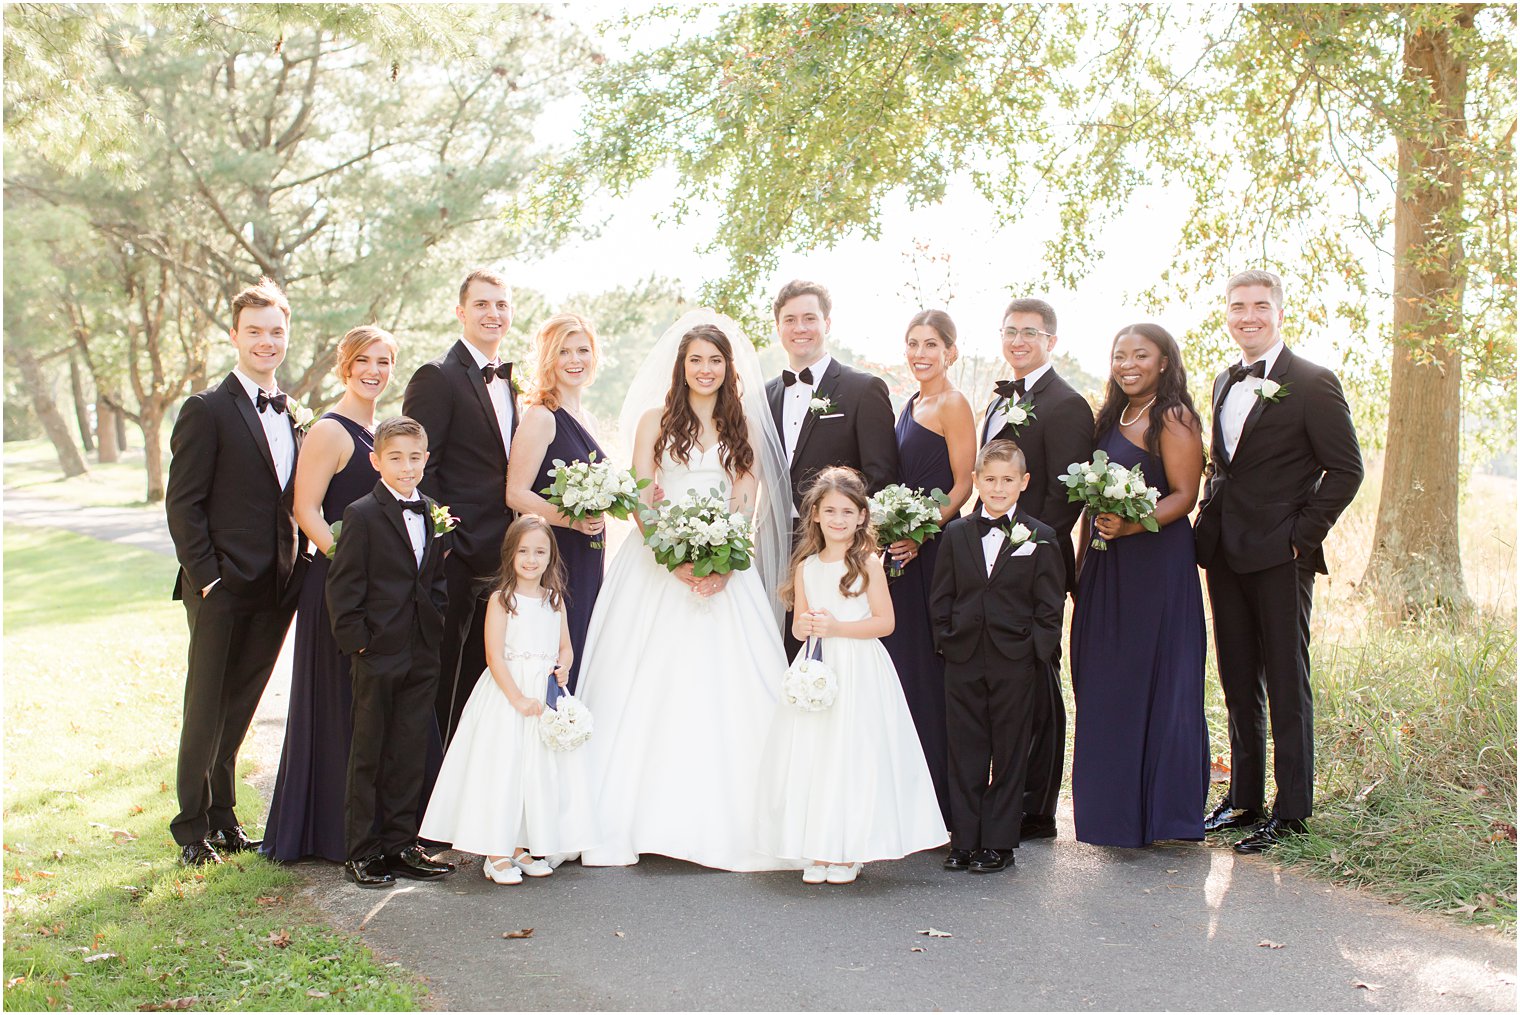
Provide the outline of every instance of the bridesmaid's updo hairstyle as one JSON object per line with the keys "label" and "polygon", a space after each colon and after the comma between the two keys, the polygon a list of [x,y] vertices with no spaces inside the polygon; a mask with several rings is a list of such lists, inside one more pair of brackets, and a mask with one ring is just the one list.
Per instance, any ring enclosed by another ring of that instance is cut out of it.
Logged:
{"label": "bridesmaid's updo hairstyle", "polygon": [[935,309],[920,311],[911,319],[905,332],[905,340],[914,328],[920,326],[928,326],[938,334],[947,351],[946,366],[953,365],[958,358],[956,327],[947,312]]}
{"label": "bridesmaid's updo hairstyle", "polygon": [[515,616],[517,612],[515,597],[517,577],[513,564],[516,553],[525,536],[532,531],[542,531],[548,539],[550,549],[549,562],[540,581],[549,606],[558,610],[566,599],[566,582],[562,560],[553,529],[543,516],[529,513],[520,515],[507,529],[502,545],[500,568],[492,583],[492,594],[500,594],[508,613]]}
{"label": "bridesmaid's updo hairstyle", "polygon": [[690,404],[685,376],[685,360],[691,344],[700,339],[717,347],[725,362],[724,378],[717,392],[713,418],[718,440],[722,445],[720,460],[724,468],[735,477],[751,473],[754,463],[754,453],[749,441],[745,417],[739,393],[731,341],[716,325],[701,324],[686,332],[681,339],[673,367],[672,382],[667,394],[653,451],[654,461],[658,463],[667,448],[675,460],[688,464],[692,447],[699,444],[701,424]]}
{"label": "bridesmaid's updo hairstyle", "polygon": [[[1168,418],[1197,431],[1201,426],[1200,416],[1191,399],[1180,347],[1166,329],[1154,323],[1137,323],[1121,329],[1114,338],[1111,351],[1120,339],[1132,335],[1142,338],[1156,347],[1163,360],[1155,401],[1149,409],[1145,445],[1151,455],[1160,457],[1160,437]],[[1129,403],[1128,397],[1114,378],[1111,366],[1104,401],[1095,423],[1095,436],[1100,437],[1116,425]]]}
{"label": "bridesmaid's updo hairstyle", "polygon": [[791,558],[787,580],[781,590],[781,599],[789,609],[794,605],[798,570],[803,561],[822,550],[825,544],[821,525],[814,516],[825,495],[832,493],[843,496],[865,515],[865,521],[856,531],[845,555],[846,570],[839,583],[840,593],[849,598],[865,593],[865,577],[868,559],[878,551],[875,528],[870,519],[868,487],[860,472],[845,466],[830,466],[817,473],[803,498],[799,511],[800,518],[804,520],[804,532]]}
{"label": "bridesmaid's updo hairstyle", "polygon": [[600,358],[598,339],[590,323],[578,315],[570,313],[561,313],[551,317],[542,324],[534,337],[536,360],[532,389],[526,400],[530,404],[541,405],[552,412],[559,407],[557,372],[558,355],[566,342],[575,335],[585,335],[591,349],[591,362],[587,369],[587,383],[594,377]]}
{"label": "bridesmaid's updo hairstyle", "polygon": [[339,379],[346,382],[352,370],[353,365],[358,356],[376,342],[384,343],[390,351],[393,365],[399,353],[399,344],[391,333],[374,325],[362,325],[351,329],[340,339],[336,352],[336,374]]}

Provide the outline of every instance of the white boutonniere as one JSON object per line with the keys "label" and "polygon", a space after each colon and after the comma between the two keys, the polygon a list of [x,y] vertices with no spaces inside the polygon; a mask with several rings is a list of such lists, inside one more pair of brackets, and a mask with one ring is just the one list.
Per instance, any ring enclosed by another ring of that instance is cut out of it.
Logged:
{"label": "white boutonniere", "polygon": [[287,410],[294,428],[303,433],[307,432],[316,418],[315,414],[303,404],[292,399],[287,399]]}
{"label": "white boutonniere", "polygon": [[1001,406],[1001,410],[1005,415],[1005,426],[1011,426],[1016,436],[1025,425],[1037,418],[1032,401],[1026,400],[1016,402],[1011,398],[1005,398]]}
{"label": "white boutonniere", "polygon": [[1017,549],[1027,544],[1040,545],[1042,541],[1034,538],[1034,533],[1027,527],[1019,523],[1014,523],[1006,535],[1011,549]]}
{"label": "white boutonniere", "polygon": [[814,415],[823,415],[835,412],[835,406],[831,399],[825,396],[815,396],[810,400],[808,408],[810,413]]}
{"label": "white boutonniere", "polygon": [[433,536],[438,537],[452,531],[457,527],[459,520],[456,516],[451,515],[448,506],[435,504],[431,507],[430,512],[433,528]]}
{"label": "white boutonniere", "polygon": [[1280,383],[1269,378],[1265,378],[1256,392],[1258,398],[1267,403],[1275,403],[1281,401],[1289,392],[1289,385],[1285,383]]}

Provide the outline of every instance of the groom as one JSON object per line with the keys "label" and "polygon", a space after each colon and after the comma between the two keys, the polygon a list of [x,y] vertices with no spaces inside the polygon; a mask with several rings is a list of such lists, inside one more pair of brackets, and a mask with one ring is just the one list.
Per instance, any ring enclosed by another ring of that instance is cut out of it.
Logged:
{"label": "groom", "polygon": [[[784,285],[772,303],[776,334],[790,365],[768,383],[766,395],[789,462],[794,522],[803,497],[815,474],[831,465],[846,465],[862,473],[872,494],[898,480],[898,455],[891,404],[886,385],[881,379],[837,362],[825,348],[830,329],[831,300],[827,288],[815,282],[794,280]],[[792,636],[789,614],[784,635],[789,659],[801,646]]]}
{"label": "groom", "polygon": [[455,313],[462,329],[461,337],[444,356],[418,367],[403,395],[403,414],[422,424],[429,440],[429,456],[419,488],[459,519],[452,550],[445,562],[448,603],[440,649],[440,675],[434,709],[445,747],[457,726],[474,681],[486,669],[484,645],[485,583],[499,568],[502,540],[513,516],[505,501],[505,480],[509,450],[519,420],[510,362],[500,362],[499,349],[512,320],[511,294],[504,275],[485,267],[468,273],[461,285]]}
{"label": "groom", "polygon": [[[1234,848],[1239,853],[1263,853],[1291,834],[1301,833],[1312,811],[1313,745],[1309,636],[1314,575],[1327,573],[1322,543],[1334,522],[1353,498],[1363,478],[1363,463],[1351,416],[1337,377],[1330,371],[1296,356],[1279,337],[1284,318],[1282,281],[1275,274],[1255,269],[1237,274],[1227,282],[1226,326],[1242,353],[1241,361],[1218,374],[1213,385],[1213,429],[1209,473],[1195,528],[1198,564],[1204,568],[1213,612],[1217,663],[1228,714],[1231,749],[1231,781],[1228,794],[1205,820],[1205,832],[1255,826]],[[1273,742],[1276,795],[1270,814],[1264,812],[1268,707]]]}
{"label": "groom", "polygon": [[168,525],[180,566],[172,596],[184,603],[190,633],[183,719],[177,767],[178,812],[170,827],[185,866],[222,863],[222,854],[257,849],[235,816],[237,754],[271,673],[292,618],[308,558],[299,551],[305,542],[293,519],[293,479],[301,438],[274,377],[287,351],[290,306],[278,285],[266,278],[233,298],[230,337],[238,365],[219,386],[190,396],[182,406],[171,433],[171,462],[165,498]]}

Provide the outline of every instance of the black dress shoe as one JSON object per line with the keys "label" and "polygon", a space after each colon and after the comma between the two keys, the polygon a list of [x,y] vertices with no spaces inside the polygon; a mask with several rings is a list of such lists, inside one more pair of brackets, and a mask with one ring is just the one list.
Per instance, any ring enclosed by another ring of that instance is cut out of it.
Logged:
{"label": "black dress shoe", "polygon": [[962,849],[951,849],[943,862],[944,869],[954,871],[964,871],[969,869],[972,855],[971,851]]}
{"label": "black dress shoe", "polygon": [[1237,810],[1226,796],[1204,820],[1203,829],[1207,834],[1231,829],[1252,827],[1262,822],[1263,816],[1258,809],[1245,809]]}
{"label": "black dress shoe", "polygon": [[394,885],[396,880],[389,870],[385,858],[379,854],[367,857],[347,860],[344,864],[344,873],[347,880],[362,888],[382,888]]}
{"label": "black dress shoe", "polygon": [[422,880],[435,878],[454,873],[455,864],[438,861],[431,857],[418,845],[413,845],[397,854],[386,857],[386,865],[393,876]]}
{"label": "black dress shoe", "polygon": [[1295,819],[1284,819],[1274,815],[1234,845],[1234,849],[1237,853],[1250,855],[1265,852],[1290,835],[1306,833],[1307,828],[1303,820]]}
{"label": "black dress shoe", "polygon": [[262,844],[262,840],[254,840],[248,837],[240,825],[235,825],[228,828],[216,830],[207,838],[211,845],[223,854],[257,851]]}
{"label": "black dress shoe", "polygon": [[1056,817],[1026,814],[1021,819],[1020,834],[1020,840],[1057,837]]}
{"label": "black dress shoe", "polygon": [[198,841],[184,845],[181,850],[180,859],[181,864],[188,867],[205,865],[222,864],[222,858],[217,851],[205,838]]}
{"label": "black dress shoe", "polygon": [[971,872],[982,873],[1000,871],[1013,866],[1014,862],[1011,850],[981,849],[972,854],[969,866]]}

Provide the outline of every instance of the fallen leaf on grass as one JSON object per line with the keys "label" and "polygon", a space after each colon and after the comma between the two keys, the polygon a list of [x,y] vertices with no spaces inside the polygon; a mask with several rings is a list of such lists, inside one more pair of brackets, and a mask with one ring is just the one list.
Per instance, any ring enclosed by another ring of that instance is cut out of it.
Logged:
{"label": "fallen leaf on grass", "polygon": [[34,872],[36,877],[45,878],[52,878],[56,876],[53,872],[45,870],[38,870]]}
{"label": "fallen leaf on grass", "polygon": [[951,938],[953,935],[949,932],[942,931],[932,927],[925,930],[921,930],[916,933],[933,938]]}
{"label": "fallen leaf on grass", "polygon": [[111,832],[112,839],[118,845],[122,845],[128,842],[137,840],[138,836],[129,831],[121,829],[113,829]]}
{"label": "fallen leaf on grass", "polygon": [[1213,760],[1210,765],[1210,783],[1226,783],[1230,781],[1231,770],[1229,766],[1225,763],[1222,757]]}
{"label": "fallen leaf on grass", "polygon": [[83,961],[87,964],[118,958],[117,953],[105,952],[101,952],[85,956]]}
{"label": "fallen leaf on grass", "polygon": [[5,985],[7,989],[20,985],[26,981],[26,976],[19,976],[7,980]]}
{"label": "fallen leaf on grass", "polygon": [[198,1002],[198,998],[194,996],[174,998],[165,1002],[155,1003],[151,1002],[140,1005],[137,1010],[142,1011],[185,1010],[192,1007]]}
{"label": "fallen leaf on grass", "polygon": [[1262,939],[1257,946],[1274,950],[1281,949],[1285,947],[1284,943],[1279,942],[1268,939]]}
{"label": "fallen leaf on grass", "polygon": [[134,814],[140,814],[144,812],[144,807],[141,805],[133,805],[130,810],[130,813]]}
{"label": "fallen leaf on grass", "polygon": [[66,855],[64,851],[60,849],[55,849],[52,854],[55,861],[61,861]]}
{"label": "fallen leaf on grass", "polygon": [[501,936],[505,939],[526,939],[532,937],[535,928],[523,928],[515,931],[503,932]]}
{"label": "fallen leaf on grass", "polygon": [[1384,779],[1380,778],[1363,788],[1356,794],[1355,799],[1356,803],[1365,803],[1370,794],[1380,785]]}
{"label": "fallen leaf on grass", "polygon": [[1370,991],[1381,989],[1381,985],[1368,983],[1360,981],[1353,981],[1353,987]]}
{"label": "fallen leaf on grass", "polygon": [[264,907],[281,904],[283,901],[283,896],[261,896],[256,898],[257,905]]}
{"label": "fallen leaf on grass", "polygon": [[1489,826],[1495,831],[1487,838],[1491,843],[1505,840],[1512,842],[1517,842],[1517,830],[1514,825],[1501,821],[1495,821]]}
{"label": "fallen leaf on grass", "polygon": [[306,996],[314,998],[325,998],[329,996],[329,992],[318,990],[314,988],[306,990]]}
{"label": "fallen leaf on grass", "polygon": [[280,931],[271,931],[265,940],[266,943],[274,947],[283,949],[289,946],[291,939],[287,931],[282,930]]}

